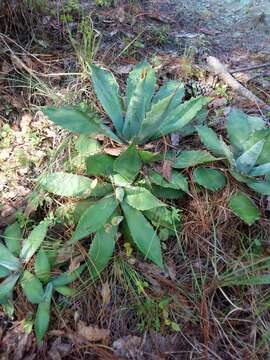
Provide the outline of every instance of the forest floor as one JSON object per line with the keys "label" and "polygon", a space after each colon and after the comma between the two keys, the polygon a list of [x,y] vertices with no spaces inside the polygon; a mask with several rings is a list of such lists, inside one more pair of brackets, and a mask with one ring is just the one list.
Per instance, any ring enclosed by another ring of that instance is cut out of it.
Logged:
{"label": "forest floor", "polygon": [[[101,63],[113,71],[123,89],[128,72],[145,57],[157,70],[160,85],[168,79],[192,80],[200,92],[210,88],[214,99],[208,120],[222,131],[225,117],[232,107],[238,107],[248,113],[262,116],[269,122],[269,113],[235,92],[212,75],[206,65],[206,56],[215,56],[225,65],[242,84],[266,103],[270,105],[270,65],[270,28],[270,0],[253,1],[243,0],[189,0],[118,1],[115,5],[108,0],[100,0],[98,5],[92,1],[62,1],[23,1],[0,1],[0,232],[16,219],[25,227],[39,220],[45,211],[52,210],[56,204],[49,196],[35,192],[37,178],[51,166],[61,169],[61,160],[56,154],[67,134],[51,123],[40,110],[43,105],[71,104],[92,100],[91,86],[84,67],[87,62]],[[270,292],[267,286],[240,286],[233,284],[225,288],[215,285],[217,267],[222,279],[223,268],[232,276],[238,267],[248,270],[255,259],[269,257],[270,247],[269,239],[270,233],[269,210],[262,199],[257,199],[263,205],[263,215],[259,223],[251,227],[245,225],[231,214],[226,205],[232,189],[228,187],[220,194],[194,193],[191,201],[181,200],[177,204],[182,211],[182,227],[178,238],[169,239],[164,246],[164,255],[170,271],[165,274],[152,264],[135,259],[126,252],[119,251],[108,268],[94,285],[86,287],[73,299],[60,298],[53,306],[51,326],[42,347],[37,347],[33,333],[26,330],[25,319],[30,318],[35,308],[26,302],[18,289],[14,314],[8,316],[0,309],[0,359],[168,359],[269,359],[270,319],[269,306]],[[94,330],[87,341],[80,341],[79,327]],[[56,228],[52,237],[64,239],[66,234]]]}

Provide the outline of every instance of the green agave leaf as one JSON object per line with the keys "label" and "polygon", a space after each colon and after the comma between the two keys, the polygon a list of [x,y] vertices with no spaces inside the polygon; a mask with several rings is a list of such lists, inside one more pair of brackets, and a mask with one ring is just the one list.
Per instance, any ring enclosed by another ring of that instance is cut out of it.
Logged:
{"label": "green agave leaf", "polygon": [[185,95],[185,86],[183,82],[176,80],[170,80],[160,87],[159,91],[157,93],[154,97],[152,103],[153,104],[155,104],[164,99],[170,95],[174,95],[174,98],[172,102],[171,101],[170,109],[174,108],[181,103]]}
{"label": "green agave leaf", "polygon": [[24,240],[20,255],[20,259],[24,262],[28,262],[30,259],[35,253],[39,248],[45,237],[47,233],[48,227],[48,222],[46,221],[42,221],[33,229],[28,237]]}
{"label": "green agave leaf", "polygon": [[258,209],[250,198],[245,194],[241,192],[237,192],[231,196],[229,203],[229,207],[233,212],[236,215],[242,219],[246,224],[250,225],[260,218],[260,213]]}
{"label": "green agave leaf", "polygon": [[99,182],[101,183],[97,183],[97,184],[92,190],[89,196],[91,198],[97,198],[104,197],[104,196],[109,194],[112,193],[113,189],[113,187],[111,184],[104,182]]}
{"label": "green agave leaf", "polygon": [[238,171],[245,174],[248,174],[255,165],[264,145],[264,141],[263,140],[258,142],[240,156],[236,161],[236,166]]}
{"label": "green agave leaf", "polygon": [[157,235],[153,228],[140,211],[133,208],[123,201],[121,204],[128,226],[131,235],[134,242],[138,248],[144,256],[152,261],[158,266],[163,269],[163,263],[161,251],[161,247],[160,240]]}
{"label": "green agave leaf", "polygon": [[210,128],[206,126],[201,126],[197,128],[197,130],[198,134],[201,141],[206,147],[209,150],[215,154],[220,156],[224,156],[224,152],[220,141],[216,133]]}
{"label": "green agave leaf", "polygon": [[172,200],[182,198],[185,194],[182,190],[178,190],[170,188],[166,188],[153,184],[152,185],[150,188],[151,193],[157,197],[159,198],[166,199],[170,199]]}
{"label": "green agave leaf", "polygon": [[14,222],[14,223],[6,227],[6,228],[3,235],[4,240],[7,247],[12,254],[16,256],[19,256],[20,250],[20,244],[22,236],[20,225],[18,222]]}
{"label": "green agave leaf", "polygon": [[1,242],[0,244],[0,265],[4,267],[9,270],[14,271],[19,269],[21,265],[21,264],[18,258],[17,258],[11,253],[7,247],[5,247]]}
{"label": "green agave leaf", "polygon": [[140,171],[142,165],[140,157],[136,148],[134,145],[130,145],[115,161],[114,164],[114,171],[119,174],[128,181],[132,182],[136,177]]}
{"label": "green agave leaf", "polygon": [[267,163],[266,163],[262,165],[257,166],[252,169],[249,174],[251,176],[262,176],[267,174],[270,173],[270,162],[269,162]]}
{"label": "green agave leaf", "polygon": [[209,153],[207,151],[193,150],[187,151],[189,150],[185,151],[181,151],[181,152],[172,163],[172,167],[175,168],[183,168],[192,167],[197,165],[215,161],[219,159],[214,157]]}
{"label": "green agave leaf", "polygon": [[47,191],[59,196],[65,196],[70,197],[68,196],[80,197],[84,196],[85,197],[90,195],[91,191],[96,183],[84,176],[78,175],[62,172],[57,172],[46,175],[40,179],[39,184]]}
{"label": "green agave leaf", "polygon": [[92,64],[90,65],[91,73],[91,77],[94,89],[97,96],[102,106],[108,115],[111,119],[116,130],[117,130],[118,134],[122,134],[123,120],[123,116],[122,112],[121,99],[119,95],[119,87],[113,75],[110,71],[103,69]]}
{"label": "green agave leaf", "polygon": [[59,286],[61,287],[57,287],[53,289],[62,295],[66,297],[71,297],[75,296],[76,291],[75,290],[74,288],[71,288],[67,286]]}
{"label": "green agave leaf", "polygon": [[195,133],[198,126],[203,126],[207,118],[208,114],[208,110],[204,108],[202,108],[197,114],[192,123],[188,124],[181,129],[178,133],[181,137],[184,137],[189,136]]}
{"label": "green agave leaf", "polygon": [[248,181],[247,184],[250,188],[260,194],[270,196],[270,182],[266,181]]}
{"label": "green agave leaf", "polygon": [[38,252],[35,259],[35,263],[34,267],[35,269],[35,273],[38,279],[45,283],[47,283],[48,282],[50,278],[50,274],[51,268],[49,258],[46,251],[42,248],[38,251]]}
{"label": "green agave leaf", "polygon": [[165,188],[169,188],[179,190],[183,190],[183,191],[188,193],[189,191],[188,182],[186,178],[182,174],[177,171],[172,171],[171,178],[169,182],[158,173],[152,170],[149,174],[149,179],[150,177],[151,182],[155,184]]}
{"label": "green agave leaf", "polygon": [[97,154],[87,157],[86,162],[87,174],[90,175],[101,176],[110,175],[113,171],[113,167],[115,159],[114,157],[104,153],[99,153],[101,154]]}
{"label": "green agave leaf", "polygon": [[53,281],[49,282],[52,284],[54,288],[57,288],[65,286],[70,284],[80,277],[80,276],[82,273],[86,268],[86,264],[82,264],[84,265],[81,265],[75,270],[71,272],[65,272],[58,276],[51,280]]}
{"label": "green agave leaf", "polygon": [[156,78],[155,73],[147,61],[143,61],[135,66],[133,70],[129,74],[127,82],[127,89],[126,104],[128,109],[131,99],[133,98],[139,82],[141,81],[143,76],[145,79],[145,88],[144,86],[145,91],[144,95],[145,97],[145,107],[146,111],[149,109],[154,92],[156,83]]}
{"label": "green agave leaf", "polygon": [[154,153],[149,151],[143,150],[139,150],[138,153],[141,158],[141,160],[145,163],[150,163],[159,161],[163,159],[163,155],[159,153]]}
{"label": "green agave leaf", "polygon": [[157,132],[164,120],[172,110],[171,105],[175,97],[175,94],[172,94],[167,97],[161,100],[152,106],[151,110],[147,113],[145,117],[142,121],[140,131],[138,135],[138,143],[142,144],[146,142],[150,138]]}
{"label": "green agave leaf", "polygon": [[[148,108],[154,91],[155,81],[156,81],[154,72],[150,67],[141,69],[141,73],[138,79],[135,87],[132,92],[128,103],[126,115],[124,124],[123,129],[123,135],[126,140],[130,140],[136,138],[140,131],[143,119]],[[129,95],[129,87],[127,90]]]}
{"label": "green agave leaf", "polygon": [[179,105],[170,112],[163,121],[155,136],[155,137],[159,137],[162,135],[166,135],[171,133],[180,131],[181,129],[192,121],[198,113],[206,104],[210,102],[211,98],[205,97],[199,97],[197,98],[193,98]]}
{"label": "green agave leaf", "polygon": [[0,265],[0,278],[4,278],[8,276],[9,274],[10,276],[10,271],[6,268],[4,266]]}
{"label": "green agave leaf", "polygon": [[20,275],[19,273],[17,274],[12,274],[7,277],[4,281],[0,283],[0,303],[5,302],[10,295],[12,291],[15,286]]}
{"label": "green agave leaf", "polygon": [[161,251],[160,240],[156,233],[150,224],[142,214],[141,212],[133,208],[123,201],[121,204],[128,226],[131,235],[134,242],[138,248],[143,254],[147,258],[152,261],[158,266],[163,269],[163,263]]}
{"label": "green agave leaf", "polygon": [[94,204],[89,207],[83,214],[80,219],[75,231],[72,237],[70,242],[73,243],[83,238],[100,229],[107,221],[111,216],[115,210],[117,206],[116,200],[112,195],[107,197],[103,198]]}
{"label": "green agave leaf", "polygon": [[151,192],[146,189],[142,187],[133,187],[131,188],[127,188],[125,189],[126,195],[125,199],[126,203],[133,207],[134,208],[142,211],[158,207],[165,206],[166,206],[166,204],[162,202],[153,195],[152,196]]}
{"label": "green agave leaf", "polygon": [[234,155],[231,150],[229,146],[226,144],[222,138],[220,138],[220,142],[222,151],[224,154],[224,155],[229,162],[232,168],[235,168],[236,166],[236,161],[235,163]]}
{"label": "green agave leaf", "polygon": [[192,176],[195,182],[207,189],[209,190],[216,191],[222,189],[226,184],[226,178],[222,172],[215,169],[209,168],[200,167],[200,168],[195,169]]}
{"label": "green agave leaf", "polygon": [[175,208],[169,209],[166,207],[159,207],[161,208],[157,208],[144,211],[143,213],[155,226],[168,228],[173,230],[179,228],[181,219],[179,210]]}
{"label": "green agave leaf", "polygon": [[75,149],[76,149],[80,156],[85,157],[98,153],[101,151],[101,147],[98,141],[94,139],[90,138],[87,135],[81,134],[75,142]]}
{"label": "green agave leaf", "polygon": [[43,113],[53,122],[61,127],[74,133],[87,134],[95,134],[102,133],[100,125],[96,118],[96,113],[85,113],[80,107],[76,106],[62,106],[61,108],[51,107],[46,107],[42,109]]}
{"label": "green agave leaf", "polygon": [[266,125],[265,121],[260,117],[247,115],[247,120],[249,124],[251,132],[265,129],[265,125]]}
{"label": "green agave leaf", "polygon": [[[260,164],[264,164],[268,162],[269,162],[270,146],[270,135],[264,137],[265,142],[262,150],[257,160],[257,164],[262,165]],[[269,130],[268,128],[267,130]]]}
{"label": "green agave leaf", "polygon": [[115,238],[117,231],[118,226],[109,226],[99,230],[96,234],[91,245],[88,253],[89,257],[88,264],[88,268],[90,275],[93,280],[99,277],[101,272],[106,266],[110,260],[113,254],[115,246]]}
{"label": "green agave leaf", "polygon": [[50,319],[50,310],[52,294],[53,287],[51,283],[49,283],[46,287],[44,296],[42,301],[38,306],[34,325],[37,342],[38,345],[40,345],[48,328]]}
{"label": "green agave leaf", "polygon": [[33,304],[38,304],[42,301],[44,296],[44,292],[42,284],[38,278],[31,273],[29,271],[25,270],[21,279],[20,282],[24,293],[29,302]]}
{"label": "green agave leaf", "polygon": [[247,140],[251,132],[251,129],[245,113],[240,110],[236,109],[232,109],[229,114],[227,121],[227,131],[230,142],[237,148],[239,149],[243,149],[243,145]]}

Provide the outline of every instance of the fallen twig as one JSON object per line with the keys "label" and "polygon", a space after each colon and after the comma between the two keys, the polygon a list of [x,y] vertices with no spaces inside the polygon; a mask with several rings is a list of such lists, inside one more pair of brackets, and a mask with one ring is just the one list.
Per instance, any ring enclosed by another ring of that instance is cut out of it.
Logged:
{"label": "fallen twig", "polygon": [[261,68],[270,67],[270,62],[262,64],[260,64],[252,66],[236,69],[231,70],[230,72],[231,74],[236,73],[244,72],[252,70],[260,69]]}
{"label": "fallen twig", "polygon": [[209,67],[209,70],[215,74],[223,81],[240,95],[246,98],[257,105],[260,108],[266,109],[266,110],[270,111],[270,105],[267,104],[262,100],[255,95],[249,90],[246,88],[233,77],[229,72],[225,65],[222,64],[216,57],[210,56],[208,57],[207,58],[207,63]]}

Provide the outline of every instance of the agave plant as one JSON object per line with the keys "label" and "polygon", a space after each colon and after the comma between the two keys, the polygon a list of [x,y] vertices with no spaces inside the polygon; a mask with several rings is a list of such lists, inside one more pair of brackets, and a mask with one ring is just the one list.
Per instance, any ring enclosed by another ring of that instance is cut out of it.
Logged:
{"label": "agave plant", "polygon": [[[28,301],[32,304],[37,305],[37,310],[34,325],[37,341],[40,344],[49,324],[51,298],[54,291],[66,296],[71,296],[73,293],[71,288],[66,286],[71,283],[79,276],[86,266],[85,263],[72,272],[63,273],[56,277],[52,277],[51,272],[52,262],[47,252],[41,246],[46,236],[49,225],[49,220],[44,220],[34,227],[27,238],[23,240],[20,225],[16,222],[6,228],[3,235],[3,242],[0,242],[0,277],[3,281],[0,284],[0,303],[4,309],[9,313],[13,311],[13,291],[17,283],[19,282],[25,296]],[[28,265],[34,256],[34,272],[27,269]]]}
{"label": "agave plant", "polygon": [[112,73],[95,65],[90,65],[90,74],[94,90],[99,101],[102,107],[111,120],[114,128],[113,130],[103,122],[98,119],[93,112],[88,109],[83,109],[78,106],[66,106],[59,108],[48,107],[43,109],[44,113],[54,122],[60,126],[72,132],[89,135],[102,134],[121,144],[144,144],[150,141],[171,133],[185,131],[197,114],[210,100],[210,98],[201,96],[196,98],[192,98],[188,101],[183,102],[185,91],[184,84],[180,81],[169,81],[165,84],[155,93],[156,85],[156,78],[154,70],[146,61],[137,65],[130,73],[127,82],[126,97],[121,97],[119,93],[119,87]]}
{"label": "agave plant", "polygon": [[[201,141],[206,147],[210,151],[215,155],[224,158],[229,165],[230,173],[236,180],[244,183],[253,190],[263,195],[270,195],[270,180],[269,176],[270,172],[270,129],[266,127],[264,120],[258,117],[249,116],[239,110],[233,109],[229,114],[226,125],[228,138],[231,145],[227,145],[222,138],[218,136],[212,129],[206,126],[201,126],[197,128],[198,133]],[[247,216],[247,223],[251,223],[258,219],[258,211],[253,209],[253,221],[249,218],[247,209],[254,205],[248,197],[241,193],[233,197],[230,203],[232,210],[238,214],[243,220],[246,212]],[[246,206],[246,210],[242,209]]]}
{"label": "agave plant", "polygon": [[[91,247],[95,247],[101,236],[108,239],[102,243],[103,248],[104,260],[108,261],[113,252],[118,229],[121,221],[120,232],[132,241],[147,259],[151,260],[160,267],[164,267],[161,251],[161,245],[157,229],[157,225],[172,229],[175,222],[179,223],[179,216],[175,208],[170,208],[158,198],[179,198],[184,192],[188,192],[188,184],[186,178],[176,171],[172,171],[172,176],[169,181],[153,170],[145,173],[142,165],[156,160],[160,160],[160,156],[137,147],[172,132],[191,131],[188,127],[202,108],[210,99],[206,97],[194,98],[186,102],[182,102],[185,92],[183,83],[179,81],[170,81],[164,85],[155,94],[156,82],[155,72],[147,62],[143,62],[135,67],[128,76],[126,96],[122,98],[119,94],[119,87],[112,73],[94,65],[90,65],[90,70],[93,87],[103,109],[112,121],[113,129],[97,118],[92,111],[83,110],[78,107],[44,108],[44,113],[54,122],[64,128],[80,135],[78,148],[87,148],[96,134],[103,134],[122,146],[122,153],[117,157],[112,156],[99,149],[91,155],[86,157],[86,173],[82,175],[63,173],[51,173],[41,179],[39,184],[47,191],[60,196],[68,196],[93,199],[83,213],[69,243],[74,243],[96,233]],[[112,225],[114,229],[109,239],[107,231]],[[82,142],[87,145],[81,147]]]}

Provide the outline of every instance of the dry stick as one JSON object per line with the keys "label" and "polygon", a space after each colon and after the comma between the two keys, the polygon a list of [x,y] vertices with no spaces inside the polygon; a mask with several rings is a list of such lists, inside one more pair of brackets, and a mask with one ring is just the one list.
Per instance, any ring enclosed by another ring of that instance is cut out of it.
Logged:
{"label": "dry stick", "polygon": [[233,69],[229,72],[232,73],[230,74],[243,72],[247,71],[254,70],[267,67],[270,67],[270,62],[268,63],[266,63],[252,66],[248,67],[241,68],[237,69]]}
{"label": "dry stick", "polygon": [[207,63],[211,72],[215,74],[223,81],[240,95],[246,98],[257,105],[257,106],[265,109],[269,111],[270,111],[270,105],[267,104],[262,100],[255,95],[249,90],[246,88],[240,83],[231,75],[227,69],[216,57],[210,56],[208,57],[207,58]]}

